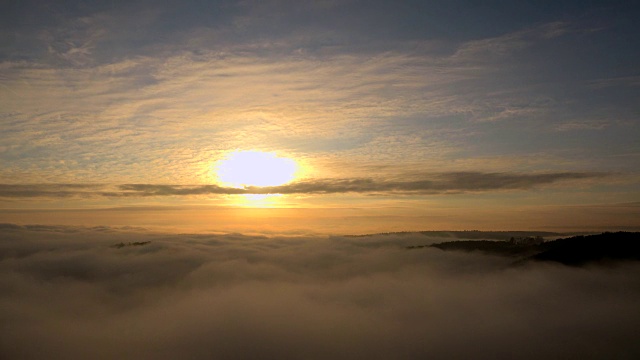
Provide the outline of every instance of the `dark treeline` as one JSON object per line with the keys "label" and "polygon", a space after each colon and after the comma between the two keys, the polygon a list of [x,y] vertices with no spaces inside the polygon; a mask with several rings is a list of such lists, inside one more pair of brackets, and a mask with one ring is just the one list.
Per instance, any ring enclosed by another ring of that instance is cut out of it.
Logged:
{"label": "dark treeline", "polygon": [[[640,232],[607,232],[602,234],[581,236],[576,236],[538,243],[517,242],[512,239],[507,241],[473,240],[443,242],[429,246],[443,250],[476,251],[499,255],[519,257],[521,261],[551,261],[573,266],[580,266],[588,263],[599,262],[603,263],[622,260],[640,260],[640,249],[639,244]],[[407,248],[417,248],[425,246],[411,246]]]}
{"label": "dark treeline", "polygon": [[551,232],[531,231],[491,231],[469,230],[452,230],[450,231],[445,230],[441,231],[411,231],[387,232],[371,234],[355,235],[345,235],[345,237],[367,237],[380,236],[403,235],[411,235],[420,234],[431,237],[461,239],[486,240],[508,240],[512,237],[528,237],[532,236],[553,237],[565,236],[573,234]]}
{"label": "dark treeline", "polygon": [[148,244],[152,241],[144,241],[142,242],[129,242],[127,243],[121,242],[117,244],[112,245],[111,247],[116,248],[122,248],[128,246],[143,246]]}

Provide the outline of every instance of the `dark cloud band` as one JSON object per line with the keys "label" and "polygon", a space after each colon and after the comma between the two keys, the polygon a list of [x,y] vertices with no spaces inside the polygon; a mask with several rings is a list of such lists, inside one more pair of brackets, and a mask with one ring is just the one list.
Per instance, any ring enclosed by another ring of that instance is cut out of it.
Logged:
{"label": "dark cloud band", "polygon": [[104,196],[109,197],[137,197],[162,196],[263,194],[327,194],[358,193],[435,194],[508,190],[525,190],[538,186],[564,181],[598,178],[606,175],[601,173],[563,172],[536,174],[465,172],[450,172],[437,174],[413,180],[378,180],[370,178],[304,180],[280,186],[235,188],[215,185],[195,185],[124,184],[110,189],[107,185],[95,184],[36,184],[30,185],[0,184],[0,197],[10,198],[51,197],[51,198]]}

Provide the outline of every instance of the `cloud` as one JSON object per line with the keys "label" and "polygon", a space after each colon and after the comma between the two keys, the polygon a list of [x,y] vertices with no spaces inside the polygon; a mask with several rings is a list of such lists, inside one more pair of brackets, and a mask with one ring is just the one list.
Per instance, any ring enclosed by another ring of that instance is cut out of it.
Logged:
{"label": "cloud", "polygon": [[104,185],[96,184],[0,184],[0,197],[13,198],[47,197],[60,198],[87,195],[92,195],[96,190],[104,187]]}
{"label": "cloud", "polygon": [[580,173],[519,174],[468,172],[456,172],[452,173],[437,174],[433,177],[422,180],[406,181],[378,181],[371,179],[353,179],[319,180],[304,181],[288,185],[266,188],[262,191],[278,193],[343,193],[352,192],[359,193],[382,192],[417,193],[435,193],[502,190],[513,189],[525,190],[535,186],[548,184],[564,180],[588,179],[601,176],[600,174]]}
{"label": "cloud", "polygon": [[323,179],[298,181],[287,185],[264,187],[246,187],[242,189],[227,188],[209,185],[193,187],[164,185],[136,184],[119,186],[124,194],[140,196],[207,194],[323,194],[350,193],[401,193],[434,194],[453,192],[493,191],[502,190],[525,190],[537,186],[549,184],[560,181],[598,178],[604,174],[588,173],[573,173],[521,174],[469,172],[455,172],[451,173],[436,174],[425,179],[409,181],[383,181],[370,178],[346,179]]}
{"label": "cloud", "polygon": [[90,74],[83,69],[50,67],[37,64],[6,62],[0,65],[7,75],[2,88],[8,97],[0,97],[3,110],[2,155],[6,162],[4,177],[8,179],[27,176],[32,183],[44,178],[55,182],[84,181],[119,181],[146,182],[149,176],[169,182],[194,183],[207,173],[210,162],[226,150],[251,146],[279,150],[291,148],[301,156],[314,156],[312,145],[319,141],[338,143],[348,134],[360,137],[365,141],[371,138],[368,129],[387,118],[411,115],[429,110],[433,113],[447,113],[446,105],[433,94],[428,102],[416,91],[426,85],[433,89],[464,77],[454,71],[439,73],[430,70],[431,66],[415,56],[399,53],[385,53],[377,55],[338,54],[328,57],[274,55],[267,57],[233,47],[223,54],[205,49],[196,54],[188,51],[168,51],[168,55],[157,57],[142,56],[106,64],[92,66]]}
{"label": "cloud", "polygon": [[570,122],[562,123],[558,124],[556,128],[557,131],[565,131],[586,130],[603,130],[612,125],[608,122],[602,121],[586,121],[582,122],[578,121]]}
{"label": "cloud", "polygon": [[0,184],[0,197],[13,198],[91,196],[124,197],[207,195],[213,194],[222,195],[255,194],[329,194],[352,193],[395,193],[432,194],[512,190],[524,190],[561,181],[593,179],[606,176],[600,173],[582,173],[568,172],[532,174],[466,172],[438,173],[422,179],[405,181],[379,180],[371,178],[337,179],[319,179],[303,180],[284,185],[260,187],[250,186],[239,188],[210,185],[123,184],[115,187],[97,184],[36,184],[30,185],[8,184]]}
{"label": "cloud", "polygon": [[[568,97],[559,83],[572,56],[562,42],[575,38],[578,25],[565,22],[548,22],[477,38],[428,40],[409,39],[368,43],[369,50],[322,41],[331,34],[306,35],[309,29],[301,33],[278,32],[258,38],[237,34],[229,7],[218,13],[225,19],[216,26],[195,25],[178,17],[173,24],[179,31],[164,30],[165,7],[136,16],[135,8],[117,6],[109,11],[62,17],[41,32],[56,61],[47,62],[42,55],[31,59],[6,59],[0,63],[2,80],[0,103],[3,130],[0,137],[3,172],[0,183],[19,178],[29,182],[73,182],[148,183],[150,178],[163,183],[198,183],[207,178],[211,163],[229,149],[261,148],[326,162],[341,177],[360,177],[358,165],[381,166],[410,161],[454,172],[451,156],[466,157],[466,150],[476,155],[496,154],[523,155],[511,142],[524,136],[544,143],[548,137],[545,129],[577,129],[563,124],[599,124],[605,119],[631,117],[632,96],[619,106],[605,106],[606,97]],[[542,145],[546,152],[566,156],[566,142],[549,140]],[[278,7],[296,13],[299,6],[316,18],[314,5],[295,5],[277,1]],[[401,141],[390,149],[388,139],[416,138],[409,147]],[[509,149],[490,150],[499,135]],[[583,146],[590,158],[599,157],[592,146]],[[251,20],[263,13],[250,4]],[[610,145],[627,148],[631,145],[618,142]],[[620,88],[622,84],[612,83],[607,88]]]}
{"label": "cloud", "polygon": [[519,30],[507,33],[499,36],[469,41],[461,45],[453,56],[456,61],[467,62],[481,63],[492,60],[500,59],[501,62],[507,57],[515,53],[520,52],[540,41],[547,40],[562,36],[572,32],[576,32],[575,24],[563,22],[550,22]]}
{"label": "cloud", "polygon": [[[435,358],[508,358],[516,354],[521,359],[637,357],[640,351],[635,335],[640,315],[636,309],[640,296],[637,264],[624,264],[617,267],[576,269],[546,264],[509,268],[507,259],[476,254],[442,252],[436,249],[406,250],[405,246],[423,244],[440,240],[417,234],[361,237],[262,237],[237,234],[167,234],[112,228],[35,228],[7,224],[2,227],[3,236],[0,242],[0,316],[3,322],[0,356],[4,358],[38,359],[91,358],[177,358],[204,359],[275,358],[344,359]],[[112,247],[115,243],[149,242],[143,246]]]}

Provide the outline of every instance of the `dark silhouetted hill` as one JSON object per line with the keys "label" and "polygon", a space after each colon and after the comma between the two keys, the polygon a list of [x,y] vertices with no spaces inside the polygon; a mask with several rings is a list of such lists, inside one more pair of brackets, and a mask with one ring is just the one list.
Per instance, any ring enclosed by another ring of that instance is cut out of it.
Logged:
{"label": "dark silhouetted hill", "polygon": [[507,241],[477,240],[463,240],[459,241],[453,241],[440,243],[431,245],[431,247],[435,247],[444,250],[467,251],[479,251],[498,255],[513,256],[521,256],[538,254],[539,250],[536,246],[528,246],[516,244],[513,244]]}
{"label": "dark silhouetted hill", "polygon": [[388,232],[372,234],[352,235],[343,235],[346,237],[365,237],[380,236],[407,235],[411,236],[419,234],[432,238],[443,238],[474,240],[508,240],[512,237],[528,237],[532,236],[553,237],[565,236],[569,234],[565,233],[548,232],[534,231],[483,231],[475,230],[453,231],[412,231]]}
{"label": "dark silhouetted hill", "polygon": [[615,233],[605,233],[597,235],[579,236],[551,241],[540,245],[543,251],[531,257],[532,260],[545,261],[554,261],[569,265],[579,266],[591,262],[598,262],[616,260],[640,260],[640,233],[636,232],[617,232]]}
{"label": "dark silhouetted hill", "polygon": [[478,241],[471,240],[465,241],[452,241],[430,245],[441,250],[466,251],[476,251],[498,255],[517,257],[522,261],[551,261],[573,266],[579,266],[589,263],[600,262],[604,263],[608,262],[624,260],[636,261],[640,259],[640,232],[607,232],[595,235],[576,236],[544,242],[538,244],[524,243],[519,243],[512,241],[490,241],[486,240]]}

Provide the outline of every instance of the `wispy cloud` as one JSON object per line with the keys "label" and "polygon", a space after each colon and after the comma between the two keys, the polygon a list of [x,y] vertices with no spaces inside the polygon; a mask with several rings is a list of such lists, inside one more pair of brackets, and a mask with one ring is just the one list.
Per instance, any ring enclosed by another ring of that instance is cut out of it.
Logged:
{"label": "wispy cloud", "polygon": [[[311,158],[331,149],[333,161],[344,164],[365,159],[373,165],[384,165],[399,158],[416,161],[437,161],[457,150],[469,146],[466,137],[451,134],[491,137],[481,126],[483,122],[529,121],[531,127],[554,112],[559,116],[562,103],[553,97],[495,83],[491,74],[500,68],[503,60],[480,66],[477,52],[447,57],[392,51],[376,55],[340,53],[318,58],[311,56],[282,56],[264,58],[254,53],[231,49],[226,54],[204,50],[197,53],[183,51],[156,58],[142,56],[86,69],[58,69],[14,63],[2,63],[6,95],[0,103],[5,111],[2,137],[5,181],[10,181],[14,173],[31,173],[31,182],[120,181],[145,182],[149,176],[170,183],[198,183],[206,179],[209,165],[228,149],[261,148],[268,150],[286,150],[296,155]],[[389,139],[411,139],[411,144],[389,147]],[[358,140],[345,151],[335,151],[330,147],[345,146],[350,136]],[[345,176],[353,176],[344,165],[339,171]],[[462,119],[454,123],[446,121],[450,117]],[[473,128],[464,120],[474,120]],[[129,165],[121,167],[124,158]]]}
{"label": "wispy cloud", "polygon": [[603,130],[612,125],[608,122],[600,121],[585,121],[581,122],[576,120],[575,122],[559,123],[556,129],[559,131],[587,130]]}

